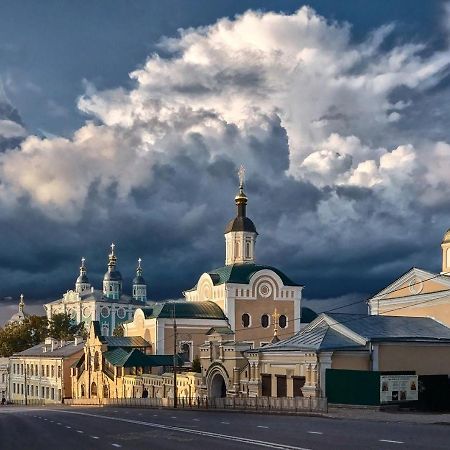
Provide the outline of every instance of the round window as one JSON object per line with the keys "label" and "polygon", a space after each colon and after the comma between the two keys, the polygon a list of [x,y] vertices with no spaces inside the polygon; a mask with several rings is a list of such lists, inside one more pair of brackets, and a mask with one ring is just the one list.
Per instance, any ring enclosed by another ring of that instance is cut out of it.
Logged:
{"label": "round window", "polygon": [[263,314],[261,317],[261,325],[263,328],[267,328],[269,325],[269,316],[267,314]]}
{"label": "round window", "polygon": [[85,307],[83,310],[83,317],[88,317],[92,314],[91,313],[90,307]]}
{"label": "round window", "polygon": [[272,293],[272,286],[268,283],[266,282],[262,282],[264,283],[261,283],[258,290],[260,295],[265,298],[270,297]]}
{"label": "round window", "polygon": [[126,312],[124,308],[119,308],[117,311],[117,316],[121,319],[125,318],[126,314]]}
{"label": "round window", "polygon": [[107,308],[106,306],[101,308],[101,316],[106,318],[107,317],[110,315],[110,311],[108,307]]}
{"label": "round window", "polygon": [[287,317],[284,315],[280,315],[279,318],[279,324],[280,328],[286,328],[287,324]]}

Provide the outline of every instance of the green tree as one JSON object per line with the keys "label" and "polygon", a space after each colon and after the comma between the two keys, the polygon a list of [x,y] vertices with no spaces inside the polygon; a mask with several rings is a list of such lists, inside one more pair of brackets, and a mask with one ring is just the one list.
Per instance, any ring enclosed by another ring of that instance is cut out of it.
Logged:
{"label": "green tree", "polygon": [[12,355],[14,353],[19,352],[38,344],[43,341],[48,335],[48,322],[46,316],[33,316],[26,317],[23,323],[14,323],[5,325],[3,328],[0,328],[0,354],[7,357]]}
{"label": "green tree", "polygon": [[201,364],[199,356],[197,356],[193,359],[192,364],[192,371],[199,373],[201,373]]}
{"label": "green tree", "polygon": [[69,315],[64,313],[58,314],[53,314],[52,318],[49,322],[48,331],[48,336],[58,340],[71,340],[74,336],[79,334],[84,327],[84,323],[77,324],[73,324],[73,323]]}

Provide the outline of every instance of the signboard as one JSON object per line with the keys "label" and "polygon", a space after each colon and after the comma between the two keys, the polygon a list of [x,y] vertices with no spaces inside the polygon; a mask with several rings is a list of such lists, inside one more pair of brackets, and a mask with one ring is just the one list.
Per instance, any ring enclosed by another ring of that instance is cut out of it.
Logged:
{"label": "signboard", "polygon": [[380,403],[400,402],[407,401],[413,401],[418,400],[418,375],[380,375]]}

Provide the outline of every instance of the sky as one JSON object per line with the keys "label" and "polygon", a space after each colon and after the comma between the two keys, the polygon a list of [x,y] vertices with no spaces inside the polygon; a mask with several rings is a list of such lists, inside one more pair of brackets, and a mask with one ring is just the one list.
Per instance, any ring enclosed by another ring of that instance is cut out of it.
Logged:
{"label": "sky", "polygon": [[57,299],[74,285],[81,256],[85,257],[91,284],[100,289],[110,243],[115,241],[119,268],[124,278],[125,291],[130,291],[137,259],[141,256],[150,299],[178,298],[196,283],[200,274],[224,264],[224,227],[235,214],[238,166],[245,165],[249,215],[258,229],[257,262],[276,266],[305,287],[304,296],[316,309],[367,298],[413,266],[436,272],[441,268],[441,238],[450,225],[450,76],[450,4],[442,1],[242,1],[45,1],[3,0],[0,4],[0,294],[0,320],[11,315],[22,291],[29,309],[37,312],[44,301]]}

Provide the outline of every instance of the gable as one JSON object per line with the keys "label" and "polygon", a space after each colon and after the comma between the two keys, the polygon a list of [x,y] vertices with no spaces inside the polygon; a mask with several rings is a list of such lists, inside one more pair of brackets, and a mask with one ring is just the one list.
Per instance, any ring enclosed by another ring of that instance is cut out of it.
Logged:
{"label": "gable", "polygon": [[371,303],[382,300],[413,296],[418,295],[435,293],[450,290],[450,277],[436,274],[416,268],[413,268],[368,300]]}

